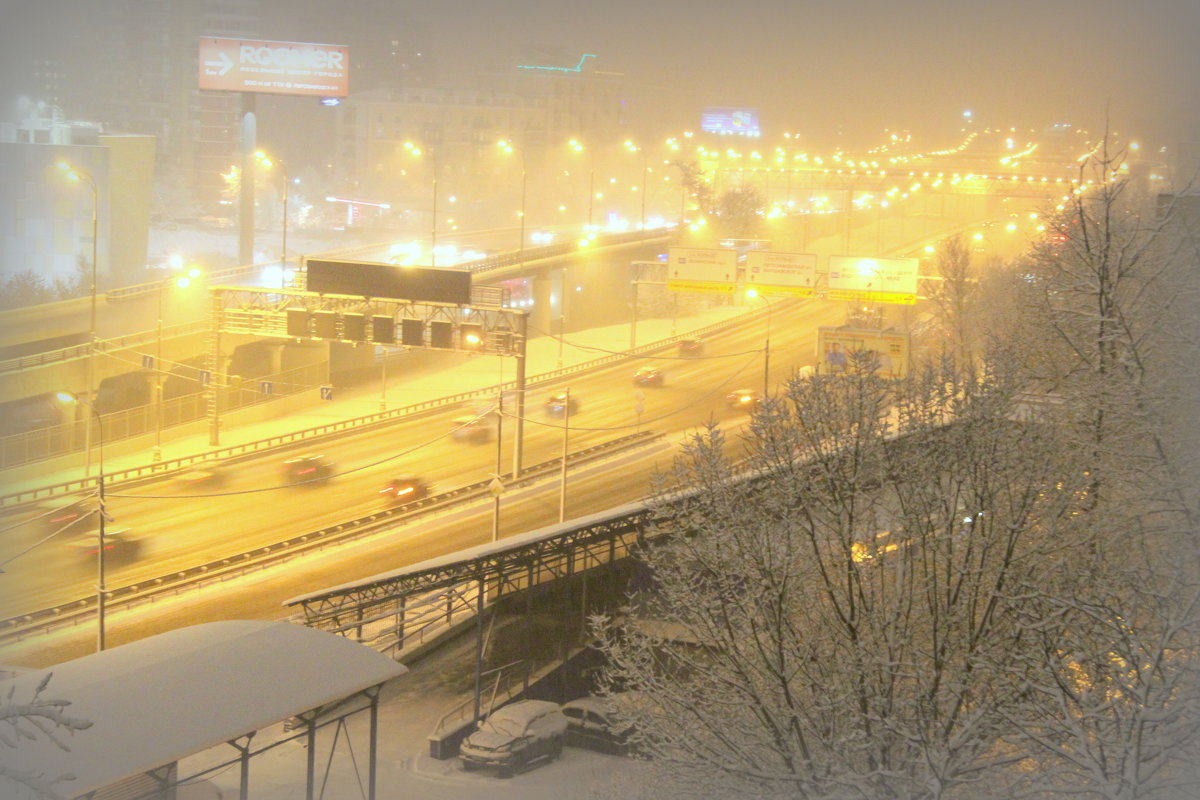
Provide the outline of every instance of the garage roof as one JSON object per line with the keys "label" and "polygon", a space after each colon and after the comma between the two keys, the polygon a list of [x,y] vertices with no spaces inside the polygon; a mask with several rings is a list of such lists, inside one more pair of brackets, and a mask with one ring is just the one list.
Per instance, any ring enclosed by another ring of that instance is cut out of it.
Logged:
{"label": "garage roof", "polygon": [[[76,779],[57,786],[59,792],[71,798],[172,762],[387,681],[407,671],[405,666],[347,638],[285,622],[223,621],[182,628],[0,682],[0,698],[13,691],[12,702],[27,702],[48,672],[53,675],[42,697],[71,701],[64,713],[90,721],[93,726],[78,732],[55,731],[71,750],[65,753],[39,735],[36,741],[22,740],[10,758],[23,769],[39,771],[47,779],[71,773]],[[0,777],[0,790],[8,779]]]}

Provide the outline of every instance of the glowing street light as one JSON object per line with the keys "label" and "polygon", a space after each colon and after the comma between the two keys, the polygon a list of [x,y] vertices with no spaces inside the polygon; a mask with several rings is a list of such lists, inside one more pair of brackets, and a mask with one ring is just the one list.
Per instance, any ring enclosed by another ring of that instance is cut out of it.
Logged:
{"label": "glowing street light", "polygon": [[762,294],[753,286],[745,290],[745,296],[752,299],[756,298],[762,300],[766,306],[767,310],[766,327],[766,333],[764,343],[764,384],[763,397],[766,398],[769,393],[769,369],[770,347],[770,337],[772,313],[772,307],[766,296]]}
{"label": "glowing street light", "polygon": [[[593,223],[593,215],[595,195],[594,185],[595,169],[595,155],[593,151],[590,155],[591,156],[589,172],[588,195],[588,208],[587,229],[591,231]],[[571,139],[567,145],[575,152],[582,152],[587,148],[575,139]]]}
{"label": "glowing street light", "polygon": [[84,400],[73,394],[65,392],[56,393],[56,398],[61,402],[71,404],[82,404],[90,410],[97,427],[97,437],[99,445],[97,485],[98,489],[98,536],[97,559],[98,578],[97,585],[97,620],[98,626],[97,649],[103,652],[106,642],[106,584],[105,541],[107,514],[105,507],[105,489],[103,465],[103,433],[102,422],[99,412],[91,402]]}
{"label": "glowing street light", "polygon": [[161,442],[165,372],[163,368],[162,347],[163,339],[164,295],[167,285],[172,283],[181,289],[186,288],[201,274],[198,268],[192,267],[186,274],[169,276],[160,281],[158,289],[157,322],[154,393],[155,417],[155,443],[153,449],[153,460],[157,462],[162,460]]}
{"label": "glowing street light", "polygon": [[[93,176],[87,171],[73,166],[65,161],[60,161],[57,165],[70,181],[85,181],[91,189],[91,224],[92,230],[90,300],[89,346],[87,366],[86,389],[90,396],[94,394],[96,345],[97,337],[97,281],[98,259],[98,190]],[[90,425],[85,440],[85,458],[84,477],[90,473]]]}
{"label": "glowing street light", "polygon": [[281,159],[268,157],[263,151],[256,151],[255,158],[261,166],[268,168],[278,166],[282,174],[283,191],[282,196],[282,232],[280,266],[280,274],[281,288],[284,288],[286,269],[286,253],[288,210],[289,183],[286,165]]}
{"label": "glowing street light", "polygon": [[413,157],[420,158],[427,154],[431,160],[432,172],[432,200],[430,246],[430,266],[436,266],[437,211],[438,191],[438,164],[435,150],[429,148],[423,149],[410,142],[405,142],[404,147]]}
{"label": "glowing street light", "polygon": [[522,178],[521,189],[520,220],[520,228],[519,263],[523,264],[523,254],[525,246],[525,222],[526,206],[527,172],[524,149],[516,149],[510,139],[502,139],[497,142],[498,147],[506,154],[512,154],[515,148],[521,158],[521,174]]}

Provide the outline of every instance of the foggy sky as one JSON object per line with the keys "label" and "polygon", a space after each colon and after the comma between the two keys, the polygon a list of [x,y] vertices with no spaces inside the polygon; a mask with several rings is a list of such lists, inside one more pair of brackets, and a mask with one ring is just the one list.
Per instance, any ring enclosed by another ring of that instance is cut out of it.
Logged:
{"label": "foggy sky", "polygon": [[[1200,135],[1200,0],[813,0],[743,0],[739,2],[664,0],[444,0],[417,2],[370,0],[263,0],[264,8],[289,10],[278,19],[264,21],[261,38],[339,43],[328,33],[351,26],[416,31],[443,71],[468,75],[477,67],[515,65],[533,53],[597,54],[596,66],[672,92],[689,85],[699,104],[758,107],[767,135],[793,129],[820,141],[841,128],[851,142],[877,140],[882,129],[910,129],[917,135],[946,140],[959,126],[963,109],[972,109],[979,124],[1039,128],[1060,121],[1101,130],[1107,113],[1113,130],[1171,146]],[[64,29],[105,0],[0,0],[0,71]],[[324,25],[327,13],[336,15],[336,24]]]}

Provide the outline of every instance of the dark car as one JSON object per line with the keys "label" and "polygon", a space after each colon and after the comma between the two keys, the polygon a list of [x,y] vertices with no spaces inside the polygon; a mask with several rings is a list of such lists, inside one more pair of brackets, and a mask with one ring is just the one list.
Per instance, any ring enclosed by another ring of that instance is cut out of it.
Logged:
{"label": "dark car", "polygon": [[705,348],[703,340],[696,338],[689,338],[680,341],[678,346],[679,354],[685,357],[697,357],[703,355]]}
{"label": "dark car", "polygon": [[452,421],[453,429],[451,436],[454,440],[476,444],[483,444],[493,440],[494,422],[490,415],[458,417]]}
{"label": "dark car", "polygon": [[633,381],[636,386],[658,387],[663,387],[665,380],[664,375],[662,371],[655,367],[644,367],[638,369],[635,374]]}
{"label": "dark car", "polygon": [[217,488],[225,485],[229,474],[229,467],[219,462],[212,461],[195,464],[189,469],[179,474],[177,480],[184,487],[191,490],[200,491]]}
{"label": "dark car", "polygon": [[60,499],[40,501],[32,506],[33,512],[29,519],[35,522],[39,529],[48,533],[65,530],[78,531],[87,529],[95,530],[97,526],[96,519],[92,513],[96,504],[82,501],[71,502]]}
{"label": "dark car", "polygon": [[398,477],[392,479],[385,488],[380,490],[380,494],[384,496],[388,503],[392,505],[401,505],[428,497],[432,487],[421,478],[413,477]]}
{"label": "dark car", "polygon": [[289,484],[304,484],[325,481],[333,476],[334,464],[324,457],[319,455],[305,455],[286,460],[283,465],[283,477]]}
{"label": "dark car", "polygon": [[612,701],[608,697],[586,696],[563,703],[562,712],[567,720],[566,744],[609,754],[626,754],[630,752],[629,736],[633,728],[616,714]]}
{"label": "dark car", "polygon": [[726,404],[731,408],[739,408],[747,410],[753,409],[758,404],[758,393],[752,389],[745,388],[735,390],[726,396]]}
{"label": "dark car", "polygon": [[561,754],[567,727],[567,721],[557,703],[541,700],[521,700],[502,707],[493,713],[471,734],[460,744],[459,753],[464,771],[486,766],[497,767],[500,777],[508,777],[537,759],[554,760]]}
{"label": "dark car", "polygon": [[568,413],[574,415],[578,413],[580,409],[580,404],[575,396],[564,393],[559,393],[548,398],[545,402],[545,408],[548,415],[555,416],[563,416]]}
{"label": "dark car", "polygon": [[[136,560],[141,551],[141,541],[132,537],[127,529],[106,530],[104,540],[105,560],[117,563],[126,563]],[[99,539],[98,532],[88,532],[69,539],[65,544],[82,559],[96,560],[99,552]]]}

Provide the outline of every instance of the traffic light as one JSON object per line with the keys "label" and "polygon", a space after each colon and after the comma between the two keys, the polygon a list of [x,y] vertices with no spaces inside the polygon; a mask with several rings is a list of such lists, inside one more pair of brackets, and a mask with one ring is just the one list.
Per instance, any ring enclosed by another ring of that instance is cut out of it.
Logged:
{"label": "traffic light", "polygon": [[373,316],[371,320],[371,338],[373,342],[380,344],[391,344],[395,342],[395,326],[393,317],[381,316]]}
{"label": "traffic light", "polygon": [[287,332],[288,336],[300,338],[308,338],[310,335],[310,316],[308,311],[303,308],[287,308]]}
{"label": "traffic light", "polygon": [[459,330],[460,340],[459,345],[462,350],[480,350],[483,346],[483,326],[479,324],[470,323],[472,324],[461,324]]}
{"label": "traffic light", "polygon": [[418,319],[410,319],[406,318],[402,320],[402,336],[401,343],[406,346],[413,347],[422,347],[424,344],[424,325],[422,321]]}
{"label": "traffic light", "polygon": [[430,321],[430,347],[441,349],[454,349],[453,330],[453,326],[451,322],[443,321]]}

